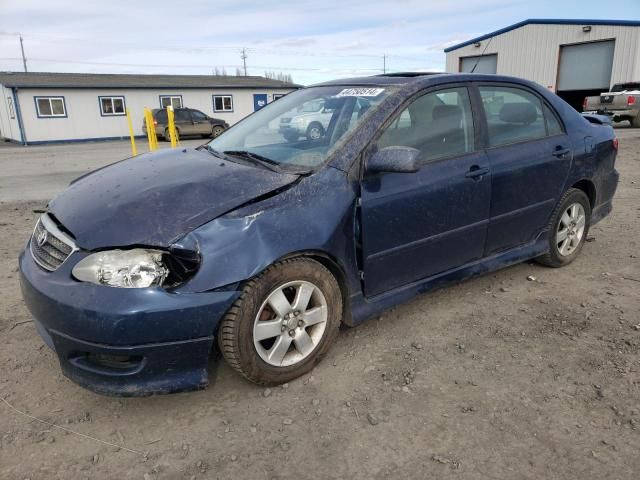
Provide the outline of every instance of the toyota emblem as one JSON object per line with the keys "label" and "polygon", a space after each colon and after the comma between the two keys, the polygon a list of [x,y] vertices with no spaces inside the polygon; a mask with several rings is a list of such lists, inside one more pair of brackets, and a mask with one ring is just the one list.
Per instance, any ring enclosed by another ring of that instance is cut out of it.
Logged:
{"label": "toyota emblem", "polygon": [[41,247],[46,243],[48,238],[48,234],[46,230],[43,230],[38,234],[37,239],[37,244],[40,248]]}

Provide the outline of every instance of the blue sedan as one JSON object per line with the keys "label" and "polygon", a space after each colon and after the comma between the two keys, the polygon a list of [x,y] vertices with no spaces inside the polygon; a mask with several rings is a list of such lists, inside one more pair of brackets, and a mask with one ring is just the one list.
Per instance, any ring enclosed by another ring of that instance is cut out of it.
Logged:
{"label": "blue sedan", "polygon": [[[567,266],[579,255],[591,226],[610,213],[619,175],[615,169],[618,142],[610,125],[597,116],[582,116],[548,90],[525,80],[494,75],[406,73],[335,81],[301,89],[254,113],[206,145],[193,149],[164,150],[124,160],[79,178],[50,202],[20,258],[21,290],[42,338],[56,353],[66,377],[100,394],[144,395],[204,388],[208,383],[209,357],[216,344],[229,365],[249,380],[266,386],[287,382],[314,368],[335,341],[341,324],[352,326],[418,294],[532,258],[549,267]],[[318,138],[286,139],[277,130],[282,118],[292,118],[313,102],[322,102],[330,120]]]}

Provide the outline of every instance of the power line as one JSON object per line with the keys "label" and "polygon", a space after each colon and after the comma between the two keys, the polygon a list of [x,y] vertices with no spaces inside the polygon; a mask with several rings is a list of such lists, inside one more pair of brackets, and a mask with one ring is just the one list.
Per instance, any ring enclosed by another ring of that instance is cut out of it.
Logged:
{"label": "power line", "polygon": [[[84,61],[61,59],[48,59],[31,57],[31,61],[46,63],[77,64],[82,65],[108,66],[127,67],[164,68],[193,68],[210,69],[210,65],[198,64],[151,64],[129,63],[101,62]],[[328,69],[316,68],[292,67],[265,65],[254,65],[256,69],[279,70],[321,72],[337,70],[342,70],[337,68]],[[379,72],[379,68],[363,68],[361,69],[349,69],[355,72]],[[0,61],[20,61],[21,57],[0,57]],[[218,67],[225,68],[238,68],[237,64],[228,64],[224,65],[218,65]]]}
{"label": "power line", "polygon": [[[286,50],[286,48],[281,48],[267,49],[259,47],[245,47],[234,45],[210,45],[204,46],[200,45],[186,46],[156,45],[145,46],[145,50],[166,51],[175,51],[183,53],[194,52],[200,50],[205,51],[228,50],[241,50],[246,54],[251,52],[272,55],[282,56],[283,55],[333,58],[343,58],[347,59],[357,57],[364,58],[379,59],[379,55],[373,53],[369,54],[365,53],[341,53],[335,52],[327,53],[293,50]],[[118,45],[125,45],[131,48],[131,42],[127,41],[120,41],[109,38],[99,38],[92,37],[91,41],[95,44],[99,42],[107,44]],[[24,36],[28,38],[34,36],[45,36],[48,40],[52,38],[56,38],[63,41],[78,42],[79,38],[56,35],[30,34]],[[411,61],[424,61],[422,57],[397,54],[386,54],[387,58],[393,58]],[[19,36],[19,33],[7,32],[0,32],[0,35],[12,35]]]}

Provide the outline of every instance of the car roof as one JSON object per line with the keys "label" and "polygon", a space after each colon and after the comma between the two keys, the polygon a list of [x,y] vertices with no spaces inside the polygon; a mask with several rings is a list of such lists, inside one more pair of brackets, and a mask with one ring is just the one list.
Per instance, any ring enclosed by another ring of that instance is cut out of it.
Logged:
{"label": "car roof", "polygon": [[436,85],[442,83],[466,82],[475,81],[487,81],[526,84],[530,85],[532,83],[520,78],[501,75],[487,74],[459,73],[431,72],[400,72],[373,76],[339,79],[312,85],[312,87],[323,86],[395,86],[410,85],[423,86]]}

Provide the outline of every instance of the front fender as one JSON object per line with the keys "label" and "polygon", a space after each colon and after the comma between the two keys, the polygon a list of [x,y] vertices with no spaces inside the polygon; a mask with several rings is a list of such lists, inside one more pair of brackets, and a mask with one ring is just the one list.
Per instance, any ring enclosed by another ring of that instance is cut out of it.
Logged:
{"label": "front fender", "polygon": [[200,269],[193,279],[178,290],[185,292],[201,292],[236,284],[253,277],[278,260],[293,253],[313,251],[322,252],[335,260],[344,272],[347,286],[352,293],[359,286],[355,253],[354,234],[354,211],[356,192],[349,183],[345,173],[328,166],[320,172],[301,180],[296,186],[267,199],[250,205],[216,219],[191,232],[180,241],[178,247],[199,250],[202,260]]}

